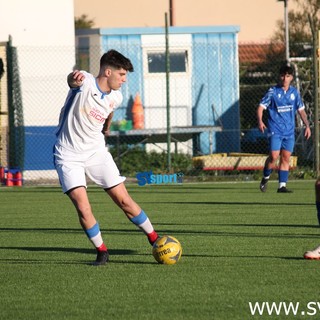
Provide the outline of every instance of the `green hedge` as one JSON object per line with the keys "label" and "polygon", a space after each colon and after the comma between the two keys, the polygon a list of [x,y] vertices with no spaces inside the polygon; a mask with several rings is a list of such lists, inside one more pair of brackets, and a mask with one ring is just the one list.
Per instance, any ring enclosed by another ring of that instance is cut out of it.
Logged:
{"label": "green hedge", "polygon": [[[121,174],[129,176],[135,176],[137,172],[151,171],[152,170],[154,174],[164,173],[168,172],[167,167],[167,156],[166,152],[159,153],[154,151],[146,152],[143,148],[138,146],[132,147],[123,144],[120,148],[120,157],[118,157],[118,152],[116,148],[112,147],[109,150],[113,156],[121,172]],[[192,174],[194,169],[192,163],[192,157],[189,155],[180,153],[178,154],[172,153],[171,158],[171,168],[173,172],[181,172],[184,174]]]}

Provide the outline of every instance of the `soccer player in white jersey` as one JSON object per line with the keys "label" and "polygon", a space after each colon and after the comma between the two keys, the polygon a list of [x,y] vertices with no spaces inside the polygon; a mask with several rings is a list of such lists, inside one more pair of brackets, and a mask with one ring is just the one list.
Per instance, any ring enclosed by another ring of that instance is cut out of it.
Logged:
{"label": "soccer player in white jersey", "polygon": [[[267,183],[278,158],[280,157],[278,176],[279,182],[278,193],[291,193],[292,191],[286,188],[289,174],[289,166],[290,158],[294,148],[295,138],[295,116],[297,111],[305,126],[305,138],[309,139],[311,135],[309,124],[305,110],[305,106],[297,89],[291,85],[294,75],[294,71],[292,67],[284,64],[280,69],[280,79],[279,84],[270,88],[260,102],[257,112],[258,128],[263,133],[267,128],[268,132],[270,153],[265,163],[263,173],[263,177],[260,184],[260,190],[265,193],[267,189]],[[268,113],[268,128],[263,121],[263,112],[266,109]]]}
{"label": "soccer player in white jersey", "polygon": [[105,135],[108,135],[114,110],[121,104],[123,99],[120,89],[122,84],[126,82],[127,73],[134,71],[130,60],[115,50],[111,50],[101,56],[99,73],[97,77],[84,71],[76,70],[68,75],[67,80],[70,89],[60,115],[56,142],[54,148],[54,159],[55,165],[63,191],[70,198],[76,209],[80,223],[85,233],[97,250],[97,256],[94,265],[98,266],[107,264],[110,255],[102,238],[99,225],[95,218],[90,205],[87,194],[86,176],[102,188],[123,211],[130,221],[140,228],[147,236],[151,245],[155,242],[158,236],[146,214],[128,193],[124,183],[125,177],[121,176],[115,162],[105,146]]}

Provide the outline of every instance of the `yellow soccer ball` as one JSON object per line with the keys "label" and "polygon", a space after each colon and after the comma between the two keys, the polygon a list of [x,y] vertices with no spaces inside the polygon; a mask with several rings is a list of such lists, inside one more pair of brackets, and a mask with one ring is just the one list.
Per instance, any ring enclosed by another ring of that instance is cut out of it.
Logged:
{"label": "yellow soccer ball", "polygon": [[165,235],[158,238],[156,242],[153,245],[152,253],[156,261],[161,264],[176,264],[179,260],[181,256],[182,252],[182,248],[180,242],[175,238],[174,237]]}

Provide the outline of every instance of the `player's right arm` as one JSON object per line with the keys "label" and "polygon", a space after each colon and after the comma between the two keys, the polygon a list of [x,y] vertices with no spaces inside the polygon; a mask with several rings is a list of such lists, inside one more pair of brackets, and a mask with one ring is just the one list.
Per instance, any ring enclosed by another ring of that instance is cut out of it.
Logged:
{"label": "player's right arm", "polygon": [[67,80],[68,84],[70,88],[76,88],[81,86],[82,85],[85,78],[85,75],[78,70],[76,70],[74,71],[68,75]]}
{"label": "player's right arm", "polygon": [[259,105],[259,107],[257,109],[257,116],[258,126],[259,130],[263,133],[266,128],[267,130],[267,128],[262,119],[263,119],[263,112],[265,109],[265,107],[261,105]]}
{"label": "player's right arm", "polygon": [[105,121],[103,126],[102,133],[106,136],[108,136],[110,133],[110,129],[111,125],[114,112],[111,112],[108,117]]}

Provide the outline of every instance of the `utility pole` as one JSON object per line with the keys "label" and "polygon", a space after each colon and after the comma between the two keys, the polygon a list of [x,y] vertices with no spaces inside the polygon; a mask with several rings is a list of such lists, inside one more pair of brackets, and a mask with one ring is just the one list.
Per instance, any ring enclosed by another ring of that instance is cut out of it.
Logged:
{"label": "utility pole", "polygon": [[286,58],[286,62],[289,63],[290,61],[289,44],[289,30],[288,13],[288,0],[278,0],[278,2],[284,2],[284,14],[285,32],[285,40]]}
{"label": "utility pole", "polygon": [[175,0],[169,0],[169,5],[170,21],[170,26],[175,26],[176,22],[175,21]]}

